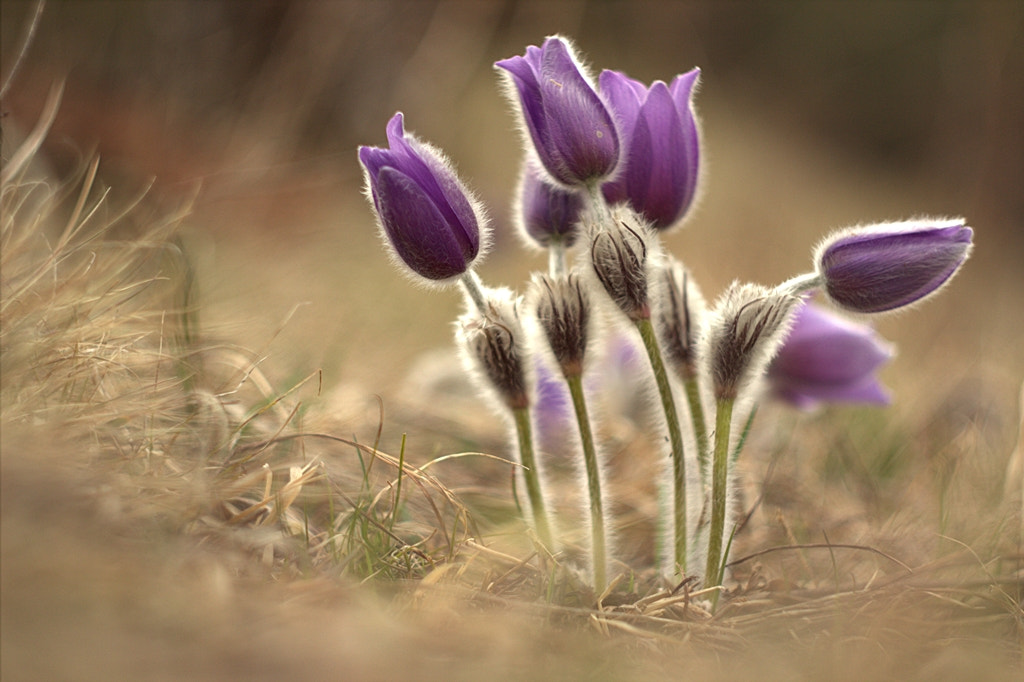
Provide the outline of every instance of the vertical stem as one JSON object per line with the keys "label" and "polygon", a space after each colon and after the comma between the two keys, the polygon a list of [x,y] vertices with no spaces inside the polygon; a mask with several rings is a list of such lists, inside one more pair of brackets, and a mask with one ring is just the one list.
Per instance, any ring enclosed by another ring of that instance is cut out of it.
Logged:
{"label": "vertical stem", "polygon": [[468,270],[461,275],[459,280],[463,286],[464,290],[482,315],[486,316],[488,307],[479,276],[472,270]]}
{"label": "vertical stem", "polygon": [[606,577],[607,557],[605,525],[599,466],[582,384],[582,376],[577,375],[564,375],[571,394],[579,428],[586,469],[590,505],[593,578],[595,592],[600,595],[604,590],[607,583]]}
{"label": "vertical stem", "polygon": [[683,382],[689,406],[693,428],[698,450],[697,455],[702,484],[706,488],[709,481],[708,463],[710,455],[708,437],[704,412],[697,376],[688,376],[683,378]]}
{"label": "vertical stem", "polygon": [[683,440],[674,399],[654,328],[648,317],[635,321],[652,366],[664,412],[670,439],[673,474],[673,509],[674,571],[684,575],[687,569],[687,536],[686,483]]}
{"label": "vertical stem", "polygon": [[567,270],[567,266],[566,245],[564,239],[553,239],[549,245],[549,275],[554,278],[559,278],[564,276]]}
{"label": "vertical stem", "polygon": [[554,549],[551,530],[541,489],[539,474],[533,447],[532,431],[528,407],[512,409],[517,434],[520,456],[520,463],[524,468],[523,472],[537,535],[543,545],[550,550]]}
{"label": "vertical stem", "polygon": [[[725,563],[722,555],[725,525],[726,500],[728,473],[730,435],[732,415],[735,399],[728,397],[718,398],[716,405],[716,422],[712,477],[712,501],[710,530],[705,578],[705,585],[710,587],[721,583],[721,566]],[[713,598],[713,603],[717,602],[717,592]]]}

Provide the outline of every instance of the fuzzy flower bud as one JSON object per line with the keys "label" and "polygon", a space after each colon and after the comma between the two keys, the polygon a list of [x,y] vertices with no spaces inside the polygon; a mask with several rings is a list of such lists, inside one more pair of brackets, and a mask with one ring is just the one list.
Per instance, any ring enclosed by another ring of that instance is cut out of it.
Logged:
{"label": "fuzzy flower bud", "polygon": [[718,301],[709,316],[707,331],[707,353],[716,398],[735,399],[742,389],[761,376],[786,334],[794,311],[800,302],[799,298],[754,284],[740,284],[734,282]]}
{"label": "fuzzy flower bud", "polygon": [[612,219],[608,225],[597,228],[591,236],[591,265],[596,276],[617,307],[633,321],[650,318],[651,311],[649,302],[647,270],[652,248],[656,248],[650,230],[636,214],[629,209],[619,208],[613,212]]}
{"label": "fuzzy flower bud", "polygon": [[583,364],[589,336],[590,308],[588,292],[574,272],[565,277],[555,278],[543,275],[536,275],[533,280],[537,319],[559,367],[565,376],[580,376],[583,372]]}
{"label": "fuzzy flower bud", "polygon": [[937,291],[953,276],[971,252],[973,232],[962,219],[945,221],[927,220],[884,224],[841,231],[825,240],[818,248],[815,255],[816,268],[825,293],[838,306],[855,312],[870,313],[884,312],[911,304]]}
{"label": "fuzzy flower bud", "polygon": [[517,222],[529,240],[545,248],[559,240],[567,248],[573,246],[579,234],[579,223],[584,207],[584,196],[580,193],[563,189],[546,182],[540,171],[531,162],[524,165],[517,194],[518,200],[516,207]]}
{"label": "fuzzy flower bud", "polygon": [[517,103],[525,130],[533,144],[537,157],[554,182],[571,187],[578,187],[609,177],[615,170],[619,160],[620,148],[619,138],[612,115],[594,89],[566,39],[555,36],[546,39],[541,47],[528,46],[525,56],[516,56],[498,62],[494,65],[508,73],[510,99]]}
{"label": "fuzzy flower bud", "polygon": [[697,340],[701,322],[705,313],[706,304],[697,286],[682,263],[668,255],[666,263],[656,270],[660,281],[660,303],[657,308],[656,322],[663,342],[663,349],[667,362],[671,363],[679,374],[693,378],[697,373]]}
{"label": "fuzzy flower bud", "polygon": [[602,190],[609,203],[626,201],[658,230],[667,229],[680,221],[692,204],[696,194],[700,165],[699,130],[692,104],[692,96],[700,74],[699,68],[677,76],[670,85],[656,80],[649,88],[619,72],[606,70],[601,73],[599,81],[601,92],[618,118],[624,152],[621,168],[615,179],[603,185]]}
{"label": "fuzzy flower bud", "polygon": [[359,148],[358,155],[364,170],[366,193],[376,212],[384,241],[397,262],[404,263],[413,273],[432,282],[442,282],[459,276],[470,268],[481,252],[481,229],[486,227],[482,211],[441,152],[404,131],[402,114],[397,112],[387,125],[388,149],[364,146]]}
{"label": "fuzzy flower bud", "polygon": [[768,368],[767,377],[772,393],[781,400],[801,409],[811,409],[823,403],[852,402],[884,405],[889,403],[889,395],[878,382],[875,371],[895,355],[893,347],[878,336],[872,328],[843,318],[811,303],[805,303],[795,312],[791,330]]}
{"label": "fuzzy flower bud", "polygon": [[485,313],[474,310],[459,317],[456,334],[458,345],[463,351],[468,364],[481,373],[487,385],[507,407],[514,410],[528,407],[530,401],[524,362],[524,335],[519,316],[519,301],[508,289],[491,289],[486,292],[487,309]]}

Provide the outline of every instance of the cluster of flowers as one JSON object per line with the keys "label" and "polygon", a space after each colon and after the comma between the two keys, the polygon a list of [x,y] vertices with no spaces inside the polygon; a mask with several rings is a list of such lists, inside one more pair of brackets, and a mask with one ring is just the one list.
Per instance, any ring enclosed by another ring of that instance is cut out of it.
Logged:
{"label": "cluster of flowers", "polygon": [[466,312],[457,323],[457,341],[474,375],[511,415],[532,525],[539,541],[554,551],[561,541],[551,522],[533,443],[538,377],[564,379],[578,426],[589,500],[589,576],[598,593],[605,588],[611,553],[602,480],[605,475],[591,423],[583,377],[593,360],[598,319],[609,319],[641,342],[650,362],[650,380],[660,399],[668,444],[665,489],[670,498],[662,570],[669,577],[700,575],[707,586],[720,585],[725,563],[730,471],[738,453],[734,422],[742,424],[767,384],[778,396],[804,407],[825,401],[887,402],[873,372],[892,355],[887,345],[868,328],[808,302],[816,291],[838,309],[869,315],[904,307],[938,291],[957,271],[972,250],[972,230],[961,220],[922,220],[857,227],[828,236],[813,253],[813,270],[774,287],[734,283],[709,307],[686,268],[662,247],[660,233],[681,223],[693,203],[700,177],[700,134],[692,103],[699,69],[647,86],[616,71],[602,71],[596,86],[566,39],[556,36],[494,66],[503,74],[510,100],[519,113],[526,154],[516,195],[516,220],[527,241],[549,250],[549,273],[535,273],[526,296],[483,285],[473,269],[488,247],[486,215],[441,152],[405,131],[401,112],[387,124],[388,148],[360,147],[359,158],[365,171],[366,191],[393,259],[418,280],[441,285],[459,283],[466,295]]}

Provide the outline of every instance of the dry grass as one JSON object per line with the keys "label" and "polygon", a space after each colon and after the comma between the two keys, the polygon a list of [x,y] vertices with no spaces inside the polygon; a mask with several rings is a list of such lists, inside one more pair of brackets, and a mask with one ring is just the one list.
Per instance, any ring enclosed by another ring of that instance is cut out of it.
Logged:
{"label": "dry grass", "polygon": [[[196,289],[194,266],[177,233],[190,204],[167,210],[145,194],[124,201],[100,186],[98,161],[85,162],[78,176],[59,181],[37,168],[35,154],[60,99],[56,89],[37,127],[3,167],[2,299],[3,679],[396,679],[738,679],[1010,679],[1023,665],[1024,621],[1019,500],[987,501],[1002,472],[971,468],[971,460],[992,460],[980,425],[970,422],[913,434],[880,427],[872,414],[863,414],[849,432],[822,418],[802,424],[808,432],[794,440],[782,416],[780,429],[762,431],[748,467],[750,521],[734,547],[734,574],[717,615],[709,614],[690,585],[663,586],[637,561],[602,595],[593,595],[558,557],[538,556],[516,519],[507,491],[509,466],[490,455],[429,456],[406,452],[404,441],[384,453],[383,422],[376,424],[376,442],[361,442],[344,431],[319,396],[321,376],[311,369],[281,389],[263,371],[275,358],[208,337]],[[404,394],[391,421],[424,420],[423,428],[454,433],[466,442],[494,442],[501,431],[469,414],[446,413]],[[641,488],[623,485],[633,520],[622,537],[641,557],[651,529]],[[624,476],[636,468],[639,424],[622,424],[613,435],[622,446],[612,467]],[[893,454],[908,451],[936,453],[925,470],[899,470]]]}

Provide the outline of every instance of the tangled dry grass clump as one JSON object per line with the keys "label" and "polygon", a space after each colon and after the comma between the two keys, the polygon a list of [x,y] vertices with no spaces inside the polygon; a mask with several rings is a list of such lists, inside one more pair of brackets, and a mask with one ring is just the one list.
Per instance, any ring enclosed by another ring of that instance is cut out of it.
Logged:
{"label": "tangled dry grass clump", "polygon": [[[347,679],[386,679],[401,674],[427,679],[533,678],[674,679],[683,671],[711,680],[758,674],[763,679],[818,678],[999,679],[1020,670],[1024,645],[1019,505],[981,510],[973,522],[987,531],[976,547],[950,540],[942,551],[914,544],[926,533],[894,515],[876,520],[828,506],[840,527],[855,517],[872,526],[871,543],[810,540],[792,525],[799,512],[823,513],[813,505],[740,536],[723,607],[712,617],[688,583],[668,585],[626,566],[602,595],[591,594],[567,564],[534,549],[517,523],[504,475],[466,496],[445,461],[499,457],[462,452],[429,461],[402,445],[396,455],[348,436],[317,407],[320,379],[316,369],[290,387],[276,388],[260,369],[274,358],[205,336],[193,264],[176,236],[190,203],[168,210],[143,191],[127,202],[101,183],[100,160],[90,158],[72,178],[53,179],[36,155],[60,102],[55,88],[36,127],[3,162],[0,428],[3,441],[3,678],[156,679],[316,678],[326,670],[345,670]],[[746,501],[751,509],[787,485],[800,492],[797,464]],[[962,429],[954,443],[968,455],[984,446]],[[918,491],[901,502],[920,501],[931,493]],[[826,437],[806,448],[836,446]]]}

